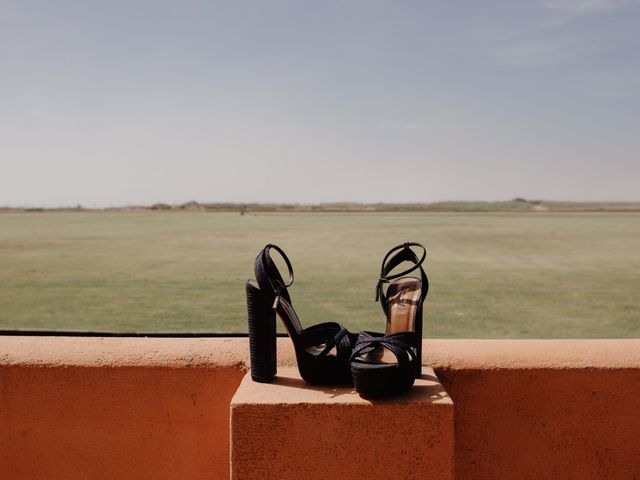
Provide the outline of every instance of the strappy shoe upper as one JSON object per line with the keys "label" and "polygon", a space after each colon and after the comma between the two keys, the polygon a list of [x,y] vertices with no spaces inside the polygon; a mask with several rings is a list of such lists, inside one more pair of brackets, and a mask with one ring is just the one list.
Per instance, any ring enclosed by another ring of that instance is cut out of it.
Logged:
{"label": "strappy shoe upper", "polygon": [[351,355],[353,346],[359,336],[351,333],[337,322],[325,322],[317,324],[302,330],[300,337],[301,337],[302,346],[309,351],[320,350],[315,356],[319,358],[325,357],[335,349],[336,358],[338,363],[348,365]]}
{"label": "strappy shoe upper", "polygon": [[365,331],[360,333],[356,342],[351,356],[351,360],[370,354],[380,347],[382,347],[392,352],[397,360],[397,365],[400,370],[408,370],[413,368],[412,365],[417,359],[415,349],[417,348],[418,338],[416,332],[401,332],[389,335],[375,332],[369,332]]}
{"label": "strappy shoe upper", "polygon": [[[429,286],[427,277],[422,266],[426,256],[426,249],[420,243],[407,242],[393,248],[384,256],[376,286],[376,298],[385,313],[387,324],[386,333],[362,332],[355,343],[351,358],[352,377],[357,391],[363,395],[382,396],[397,393],[409,389],[421,371],[422,313],[422,305],[427,295]],[[411,263],[409,267],[398,273],[390,273],[404,262]],[[420,279],[406,276],[415,270],[420,270]],[[417,247],[422,250],[419,256],[411,247]]]}
{"label": "strappy shoe upper", "polygon": [[[288,290],[294,280],[293,268],[289,259],[281,248],[269,243],[256,257],[254,269],[257,283],[261,291],[272,305],[273,309],[279,312],[294,343],[301,373],[312,383],[351,383],[349,362],[354,344],[357,339],[357,335],[351,333],[337,322],[326,322],[303,328],[292,307],[292,302]],[[272,250],[277,252],[283,259],[288,269],[288,279],[286,283],[271,256]]]}

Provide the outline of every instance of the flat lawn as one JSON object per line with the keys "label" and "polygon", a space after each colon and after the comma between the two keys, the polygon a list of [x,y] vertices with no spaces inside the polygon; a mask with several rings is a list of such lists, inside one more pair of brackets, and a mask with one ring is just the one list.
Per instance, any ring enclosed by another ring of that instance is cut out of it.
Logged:
{"label": "flat lawn", "polygon": [[288,252],[294,265],[297,280],[289,292],[304,325],[326,320],[338,320],[353,330],[383,328],[384,317],[373,296],[381,258],[389,247],[407,240],[421,241],[428,247],[427,271],[432,284],[425,310],[425,337],[508,338],[549,338],[640,337],[640,214],[482,213],[305,213],[257,214],[176,212],[111,213],[105,212],[1,213],[0,217],[0,328],[135,331],[246,332],[244,281],[252,276],[253,258],[267,242],[279,244]]}

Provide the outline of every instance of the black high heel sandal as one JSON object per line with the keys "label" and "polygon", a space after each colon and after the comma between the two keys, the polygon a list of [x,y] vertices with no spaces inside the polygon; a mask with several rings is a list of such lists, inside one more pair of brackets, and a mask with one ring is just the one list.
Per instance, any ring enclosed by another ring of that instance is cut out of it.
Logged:
{"label": "black high heel sandal", "polygon": [[[335,322],[326,322],[303,329],[291,301],[287,288],[293,283],[294,277],[292,266],[284,251],[275,245],[269,244],[257,256],[255,262],[255,272],[256,280],[247,280],[246,287],[251,367],[251,378],[257,382],[270,383],[277,372],[276,359],[276,314],[280,317],[294,345],[297,362],[301,377],[309,384],[350,384],[352,380],[349,363],[352,347],[357,337]],[[277,251],[285,261],[290,279],[285,283],[270,254],[271,250]]]}
{"label": "black high heel sandal", "polygon": [[[358,338],[351,356],[351,368],[355,389],[364,396],[382,396],[396,394],[411,388],[415,379],[421,376],[423,309],[423,304],[428,292],[429,284],[422,265],[426,257],[426,248],[418,243],[408,242],[391,249],[384,257],[376,289],[376,301],[380,301],[387,320],[385,334],[370,332],[362,332]],[[404,262],[413,263],[411,267],[399,273],[390,275],[391,271]],[[423,250],[420,259],[410,247],[418,247]],[[420,270],[420,278],[405,276],[418,269]],[[385,294],[383,287],[384,283],[390,284]]]}

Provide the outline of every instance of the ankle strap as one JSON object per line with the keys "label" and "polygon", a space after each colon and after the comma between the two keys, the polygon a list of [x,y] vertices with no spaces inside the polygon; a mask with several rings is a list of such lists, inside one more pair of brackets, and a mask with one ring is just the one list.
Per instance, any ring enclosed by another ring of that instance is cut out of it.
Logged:
{"label": "ankle strap", "polygon": [[[291,300],[287,290],[292,284],[294,280],[294,274],[291,262],[283,250],[275,244],[267,244],[255,259],[254,269],[257,283],[262,291],[271,297],[284,297],[291,305]],[[285,262],[288,270],[288,274],[289,278],[286,284],[284,280],[271,256],[272,249],[279,253]]]}
{"label": "ankle strap", "polygon": [[[390,249],[382,260],[380,275],[376,287],[376,294],[375,301],[379,300],[386,313],[387,301],[383,291],[383,284],[404,276],[418,269],[420,270],[423,285],[421,294],[422,298],[426,297],[428,289],[428,279],[422,267],[423,262],[426,258],[426,249],[422,244],[415,242],[406,242]],[[389,275],[392,270],[403,262],[410,262],[414,264],[411,267],[399,273]],[[423,251],[420,259],[410,247],[418,247]]]}

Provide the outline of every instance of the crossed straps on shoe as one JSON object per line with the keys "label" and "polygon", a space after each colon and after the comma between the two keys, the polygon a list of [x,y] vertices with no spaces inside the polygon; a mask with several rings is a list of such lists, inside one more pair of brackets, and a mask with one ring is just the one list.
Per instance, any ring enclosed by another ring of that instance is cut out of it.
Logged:
{"label": "crossed straps on shoe", "polygon": [[318,355],[318,357],[323,357],[328,355],[335,346],[336,352],[336,356],[339,362],[347,364],[350,359],[353,347],[359,335],[351,333],[337,322],[325,322],[304,329],[301,333],[301,339],[305,348],[314,346],[325,345],[323,349]]}
{"label": "crossed straps on shoe", "polygon": [[398,367],[403,369],[410,367],[411,364],[418,360],[415,350],[418,344],[418,335],[414,332],[402,332],[386,335],[379,333],[365,331],[359,334],[353,351],[351,355],[351,361],[355,360],[359,356],[363,356],[372,352],[378,347],[385,348],[392,352],[398,361]]}

